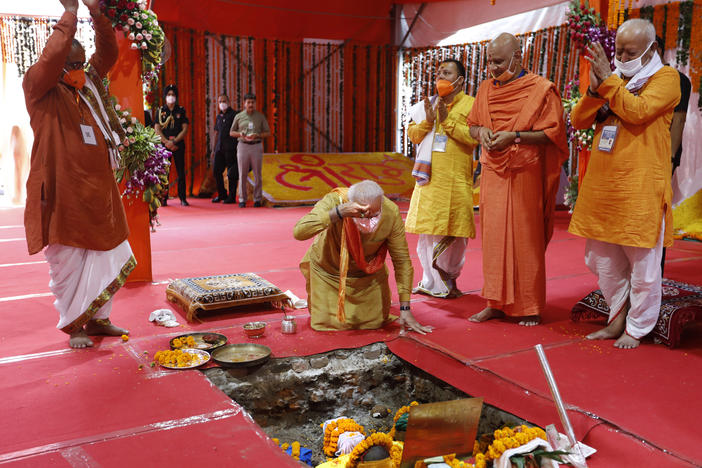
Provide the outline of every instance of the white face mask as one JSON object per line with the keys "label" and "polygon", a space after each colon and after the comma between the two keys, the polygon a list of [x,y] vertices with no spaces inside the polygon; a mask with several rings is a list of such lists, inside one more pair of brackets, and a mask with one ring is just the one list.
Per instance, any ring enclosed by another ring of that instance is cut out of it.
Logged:
{"label": "white face mask", "polygon": [[494,79],[500,82],[508,81],[509,80],[515,75],[516,71],[511,71],[512,64],[514,57],[514,53],[511,58],[507,68],[498,76],[493,76],[495,75],[491,73]]}
{"label": "white face mask", "polygon": [[172,105],[175,104],[176,100],[176,97],[172,95],[168,95],[165,100],[168,105]]}
{"label": "white face mask", "polygon": [[642,63],[642,58],[645,53],[649,50],[654,41],[652,41],[642,53],[638,58],[630,60],[626,62],[622,62],[616,59],[615,56],[614,62],[617,69],[623,76],[628,77],[632,77],[638,73],[644,66]]}
{"label": "white face mask", "polygon": [[228,108],[229,107],[228,104],[224,103],[219,103],[219,107],[222,112],[225,112]]}
{"label": "white face mask", "polygon": [[375,232],[377,230],[382,213],[382,207],[376,216],[368,218],[352,218],[361,233],[368,234]]}

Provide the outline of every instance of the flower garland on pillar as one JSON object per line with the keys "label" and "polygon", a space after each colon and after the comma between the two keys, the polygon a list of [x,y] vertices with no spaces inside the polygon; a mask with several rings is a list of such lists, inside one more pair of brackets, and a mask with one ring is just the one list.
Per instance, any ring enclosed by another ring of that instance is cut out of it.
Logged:
{"label": "flower garland on pillar", "polygon": [[151,127],[146,127],[133,116],[129,110],[123,110],[117,102],[116,98],[112,97],[112,102],[120,122],[128,139],[119,147],[121,159],[120,166],[114,173],[118,183],[127,178],[123,194],[127,199],[138,196],[141,192],[141,198],[149,206],[150,224],[153,231],[158,223],[157,211],[161,204],[159,197],[164,185],[168,183],[168,178],[171,152],[162,145],[159,137]]}
{"label": "flower garland on pillar", "polygon": [[103,12],[112,22],[113,27],[117,30],[122,30],[131,43],[130,48],[141,50],[142,62],[142,72],[143,90],[147,107],[151,108],[154,103],[154,96],[153,92],[158,81],[158,75],[165,38],[164,32],[159,25],[157,18],[154,12],[146,8],[146,0],[129,1],[125,0],[101,0],[100,5]]}

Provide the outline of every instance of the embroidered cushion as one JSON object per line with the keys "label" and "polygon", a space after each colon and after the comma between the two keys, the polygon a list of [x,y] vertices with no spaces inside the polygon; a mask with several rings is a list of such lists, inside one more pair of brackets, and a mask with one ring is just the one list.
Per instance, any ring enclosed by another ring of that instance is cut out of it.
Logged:
{"label": "embroidered cushion", "polygon": [[227,308],[256,303],[271,302],[277,305],[286,302],[288,299],[278,287],[254,273],[240,273],[238,274],[219,275],[178,279],[170,283],[166,290],[167,299],[183,308],[189,321],[193,319],[199,309],[206,311]]}
{"label": "embroidered cushion", "polygon": [[[702,320],[702,287],[670,280],[663,279],[663,294],[660,314],[656,325],[650,334],[655,342],[663,343],[672,348],[676,347],[679,343],[682,329],[687,322]],[[590,293],[576,304],[571,311],[571,319],[575,321],[605,317],[609,317],[609,308],[600,290],[596,290]]]}

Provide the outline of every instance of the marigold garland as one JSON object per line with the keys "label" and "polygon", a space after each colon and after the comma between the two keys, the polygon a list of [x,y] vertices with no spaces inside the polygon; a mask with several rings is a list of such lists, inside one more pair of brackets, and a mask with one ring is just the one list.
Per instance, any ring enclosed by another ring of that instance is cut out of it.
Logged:
{"label": "marigold garland", "polygon": [[485,455],[479,452],[475,457],[475,464],[462,461],[456,458],[456,454],[447,455],[443,457],[445,463],[454,468],[486,468],[487,462]]}
{"label": "marigold garland", "polygon": [[345,432],[361,432],[365,437],[366,433],[364,427],[357,423],[352,418],[342,418],[328,423],[324,432],[324,442],[323,451],[326,456],[333,457],[337,450],[339,435]]}
{"label": "marigold garland", "polygon": [[702,3],[697,1],[691,6],[692,12],[692,16],[689,41],[688,45],[689,55],[689,74],[691,82],[697,88],[698,92],[702,89],[701,83],[702,77],[702,52],[700,49],[702,46],[702,17]]}
{"label": "marigold garland", "polygon": [[388,434],[380,432],[372,434],[354,448],[350,455],[345,468],[357,468],[359,462],[360,456],[373,446],[382,446],[389,452],[394,467],[399,467],[400,465],[402,454],[402,449],[393,443],[393,438]]}
{"label": "marigold garland", "polygon": [[666,32],[664,40],[665,49],[677,48],[678,36],[678,31],[680,16],[680,2],[675,2],[667,5]]}
{"label": "marigold garland", "polygon": [[388,434],[393,440],[396,432],[396,428],[395,425],[399,419],[403,414],[408,413],[413,406],[417,406],[420,404],[416,401],[412,401],[409,406],[402,406],[396,413],[393,419],[393,424],[391,429]]}
{"label": "marigold garland", "polygon": [[522,446],[534,439],[539,438],[546,440],[546,434],[544,430],[538,427],[529,427],[524,424],[513,429],[507,427],[493,431],[495,439],[488,448],[485,455],[487,461],[499,459],[506,450]]}

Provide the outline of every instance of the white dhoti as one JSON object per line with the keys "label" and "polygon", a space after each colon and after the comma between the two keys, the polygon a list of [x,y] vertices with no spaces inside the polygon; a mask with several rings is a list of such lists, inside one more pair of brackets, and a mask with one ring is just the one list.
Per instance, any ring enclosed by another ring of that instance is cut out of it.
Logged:
{"label": "white dhoti", "polygon": [[651,331],[656,324],[660,312],[662,293],[661,261],[664,233],[664,221],[656,246],[652,248],[625,246],[589,239],[586,244],[585,263],[592,272],[598,276],[598,284],[610,310],[608,323],[615,319],[619,313],[626,313],[627,299],[630,303],[626,323],[626,333],[636,339],[640,339]]}
{"label": "white dhoti", "polygon": [[69,334],[77,332],[91,319],[107,319],[110,315],[112,299],[117,290],[124,285],[126,278],[136,265],[129,243],[126,240],[110,251],[97,251],[56,244],[49,245],[44,252],[50,267],[50,281],[49,286],[56,298],[54,305],[59,312],[60,318],[57,328]]}
{"label": "white dhoti", "polygon": [[445,297],[455,285],[455,279],[459,276],[465,261],[465,253],[467,245],[467,238],[436,235],[420,234],[417,245],[417,253],[423,270],[422,278],[415,291],[422,292],[437,297]]}

